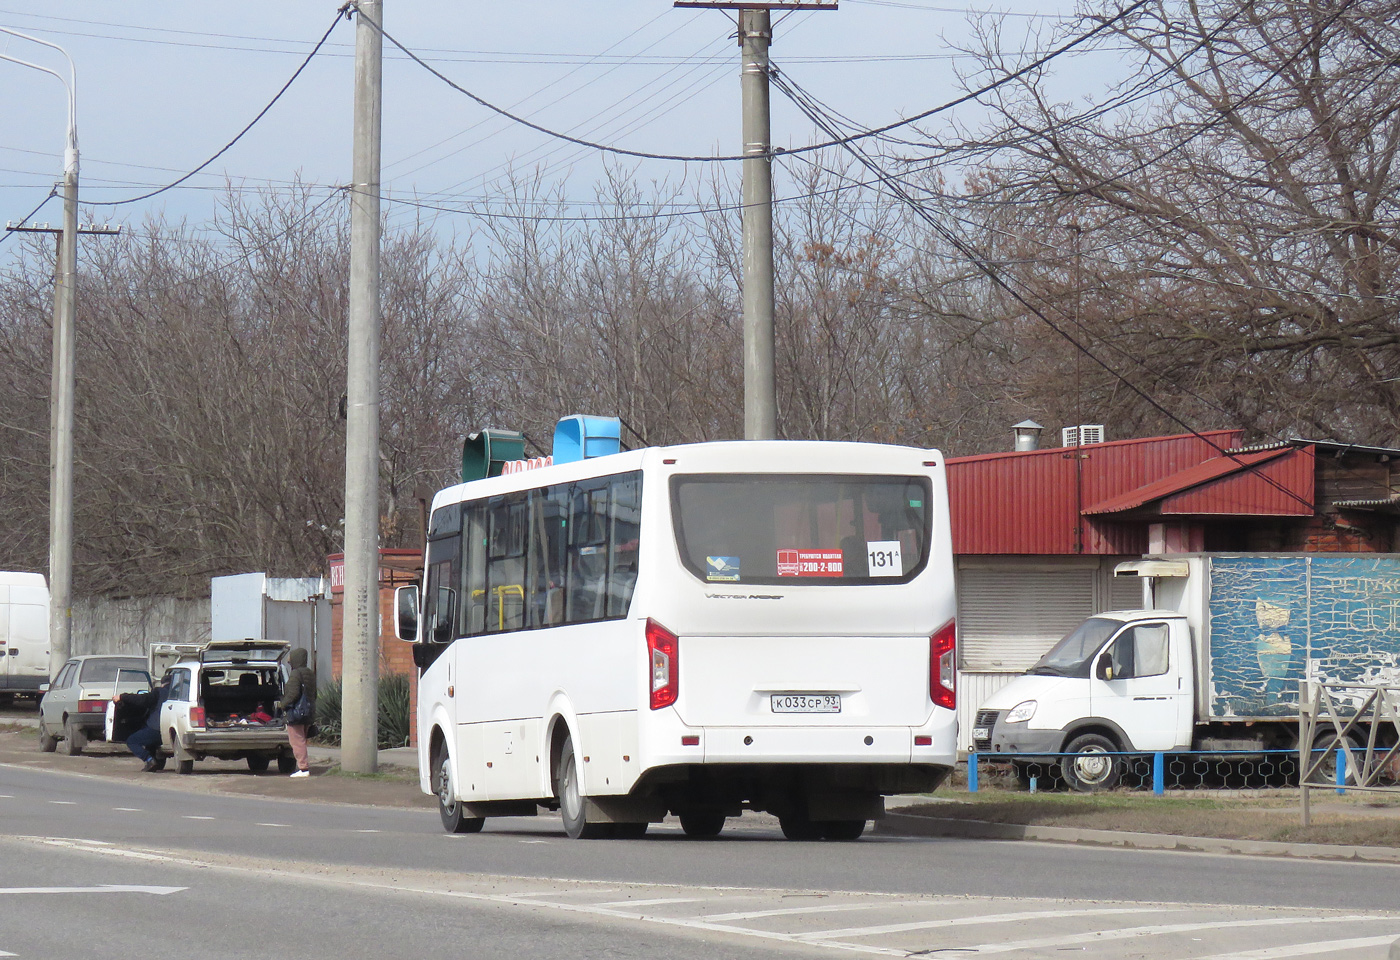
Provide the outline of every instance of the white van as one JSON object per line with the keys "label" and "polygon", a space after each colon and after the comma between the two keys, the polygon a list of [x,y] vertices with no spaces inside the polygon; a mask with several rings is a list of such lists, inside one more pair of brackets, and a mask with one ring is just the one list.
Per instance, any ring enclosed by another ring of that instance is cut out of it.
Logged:
{"label": "white van", "polygon": [[44,576],[38,573],[0,572],[0,699],[10,699],[17,695],[37,699],[40,693],[40,685],[47,682],[49,675],[50,644],[49,639],[49,593]]}

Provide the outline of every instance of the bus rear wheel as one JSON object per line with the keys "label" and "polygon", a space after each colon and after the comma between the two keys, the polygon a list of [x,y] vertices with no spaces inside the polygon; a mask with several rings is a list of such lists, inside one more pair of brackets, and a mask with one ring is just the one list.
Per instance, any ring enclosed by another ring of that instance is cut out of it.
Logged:
{"label": "bus rear wheel", "polygon": [[837,820],[823,822],[821,825],[823,838],[830,841],[853,841],[859,838],[865,830],[868,821],[862,820]]}
{"label": "bus rear wheel", "polygon": [[716,837],[722,832],[726,819],[722,813],[697,812],[680,814],[679,818],[681,826],[686,836],[698,839],[707,839]]}
{"label": "bus rear wheel", "polygon": [[800,841],[810,841],[822,839],[825,824],[795,815],[779,816],[780,826],[784,836],[789,840]]}
{"label": "bus rear wheel", "polygon": [[602,839],[612,835],[611,824],[588,822],[586,815],[586,807],[579,785],[576,759],[571,737],[566,737],[563,742],[556,781],[556,795],[566,834],[572,839]]}

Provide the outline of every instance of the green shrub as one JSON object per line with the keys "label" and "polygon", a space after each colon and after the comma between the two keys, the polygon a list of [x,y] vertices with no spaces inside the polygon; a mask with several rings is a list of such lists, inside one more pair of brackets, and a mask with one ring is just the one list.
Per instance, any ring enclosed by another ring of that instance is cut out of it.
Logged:
{"label": "green shrub", "polygon": [[[380,677],[378,696],[378,748],[388,749],[407,745],[414,720],[410,708],[410,677],[400,674],[390,674]],[[317,741],[329,745],[339,745],[342,737],[343,725],[342,719],[343,683],[338,679],[318,686],[316,711]]]}

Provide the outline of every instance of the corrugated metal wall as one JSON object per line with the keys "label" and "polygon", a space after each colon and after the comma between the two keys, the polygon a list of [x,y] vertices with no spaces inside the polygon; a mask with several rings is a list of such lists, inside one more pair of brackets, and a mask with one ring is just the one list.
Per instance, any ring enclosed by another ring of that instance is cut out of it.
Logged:
{"label": "corrugated metal wall", "polygon": [[1202,439],[1192,435],[1092,444],[1081,447],[951,458],[947,462],[954,554],[1064,555],[1083,554],[1141,555],[1147,549],[1146,531],[1142,523],[1126,524],[1100,518],[1084,518],[1078,545],[1075,541],[1079,509],[1219,455],[1214,445],[1229,447],[1239,444],[1239,431],[1211,431]]}

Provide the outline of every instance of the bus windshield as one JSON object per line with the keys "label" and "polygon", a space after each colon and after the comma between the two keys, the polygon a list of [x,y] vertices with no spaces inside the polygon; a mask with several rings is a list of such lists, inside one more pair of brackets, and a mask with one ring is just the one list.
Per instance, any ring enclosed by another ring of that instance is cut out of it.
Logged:
{"label": "bus windshield", "polygon": [[818,475],[696,475],[672,477],[673,523],[683,562],[692,573],[708,583],[783,584],[868,584],[906,582],[925,567],[930,536],[930,484],[926,478],[890,476]]}

